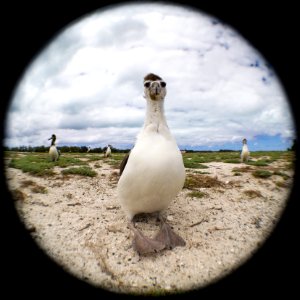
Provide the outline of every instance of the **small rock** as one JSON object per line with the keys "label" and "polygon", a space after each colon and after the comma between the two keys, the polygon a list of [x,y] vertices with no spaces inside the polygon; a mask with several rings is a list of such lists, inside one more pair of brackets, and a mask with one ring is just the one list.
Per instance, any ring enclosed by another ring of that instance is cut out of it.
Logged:
{"label": "small rock", "polygon": [[31,232],[36,232],[36,227],[32,225],[31,224],[28,228],[28,231]]}
{"label": "small rock", "polygon": [[169,221],[173,221],[174,220],[173,216],[169,215],[168,215],[166,219]]}

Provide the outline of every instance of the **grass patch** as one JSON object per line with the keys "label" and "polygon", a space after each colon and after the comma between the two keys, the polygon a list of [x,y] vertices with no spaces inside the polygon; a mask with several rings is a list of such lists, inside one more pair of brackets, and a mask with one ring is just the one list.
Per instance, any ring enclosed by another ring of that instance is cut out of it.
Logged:
{"label": "grass patch", "polygon": [[185,165],[189,163],[199,163],[220,162],[224,162],[227,160],[232,160],[240,162],[239,158],[240,156],[240,152],[238,151],[234,151],[230,152],[202,152],[196,153],[198,152],[192,153],[184,153],[183,156],[184,163]]}
{"label": "grass patch", "polygon": [[65,168],[69,166],[80,165],[87,165],[87,162],[83,161],[78,158],[71,157],[67,156],[60,156],[59,160],[56,162],[51,164],[54,164],[54,166],[58,166],[62,168]]}
{"label": "grass patch", "polygon": [[59,160],[55,162],[52,162],[49,157],[48,153],[25,153],[21,155],[16,154],[11,160],[8,167],[19,169],[25,173],[29,173],[36,176],[50,176],[55,174],[53,170],[54,166],[58,166],[62,168],[65,168],[69,166],[80,165],[86,165],[87,163],[82,161],[79,159],[69,156],[60,156]]}
{"label": "grass patch", "polygon": [[69,174],[85,176],[93,177],[97,175],[97,173],[89,167],[87,166],[83,166],[81,167],[73,167],[63,170],[62,173],[63,175],[67,175]]}
{"label": "grass patch", "polygon": [[241,162],[240,159],[227,159],[223,161],[225,162],[223,163],[232,163],[236,164]]}
{"label": "grass patch", "polygon": [[262,195],[260,191],[254,190],[246,190],[242,192],[248,197],[252,199],[258,197],[262,197]]}
{"label": "grass patch", "polygon": [[252,171],[252,168],[248,166],[241,166],[243,167],[238,167],[237,169],[237,167],[232,169],[232,172],[236,172],[240,173],[241,172],[243,173]]}
{"label": "grass patch", "polygon": [[48,192],[46,188],[47,187],[39,186],[41,185],[36,185],[32,187],[31,190],[33,193],[37,193],[46,194]]}
{"label": "grass patch", "polygon": [[223,186],[223,183],[218,180],[219,179],[212,178],[212,177],[200,174],[188,174],[185,181],[184,188],[190,189],[205,188],[218,187]]}
{"label": "grass patch", "polygon": [[184,164],[185,168],[200,169],[204,169],[208,168],[207,166],[200,163],[187,160],[187,161],[184,162]]}
{"label": "grass patch", "polygon": [[113,154],[110,158],[117,161],[121,162],[124,158],[126,155],[126,153],[122,154]]}
{"label": "grass patch", "polygon": [[269,160],[258,160],[256,161],[249,161],[245,164],[256,166],[267,166],[273,161]]}
{"label": "grass patch", "polygon": [[23,157],[17,158],[13,158],[9,164],[9,167],[19,169],[23,171],[25,173],[29,173],[36,176],[45,176],[45,175],[49,176],[54,175],[51,164],[49,162],[45,161],[41,161],[37,160],[38,161],[33,161],[31,157],[25,156]]}
{"label": "grass patch", "polygon": [[103,159],[103,157],[99,155],[90,155],[85,158],[87,158],[89,162],[101,160]]}
{"label": "grass patch", "polygon": [[24,188],[31,187],[31,191],[34,193],[39,193],[46,194],[47,192],[47,191],[46,187],[41,186],[34,182],[35,181],[29,180],[23,180],[21,184],[21,187]]}
{"label": "grass patch", "polygon": [[26,196],[23,192],[18,189],[13,189],[15,190],[11,190],[12,195],[14,200],[17,201],[24,201],[26,197]]}
{"label": "grass patch", "polygon": [[289,188],[291,186],[290,182],[284,181],[276,181],[275,184],[277,187],[284,188]]}
{"label": "grass patch", "polygon": [[194,174],[212,174],[210,172],[202,171],[193,171]]}
{"label": "grass patch", "polygon": [[207,193],[199,191],[193,191],[187,194],[187,196],[194,198],[202,198],[208,195],[207,194]]}
{"label": "grass patch", "polygon": [[119,165],[120,167],[122,161],[126,154],[116,154],[114,155],[109,157],[105,159],[107,163],[115,168],[119,168]]}
{"label": "grass patch", "polygon": [[287,153],[287,151],[257,151],[253,152],[252,150],[251,155],[251,157],[256,158],[266,159],[272,161],[274,161],[280,159],[284,153]]}
{"label": "grass patch", "polygon": [[290,176],[283,172],[279,171],[276,171],[272,174],[277,175],[283,177],[284,180],[286,180],[290,178]]}
{"label": "grass patch", "polygon": [[257,170],[253,172],[252,171],[252,175],[257,178],[268,178],[272,176],[272,173],[266,170]]}
{"label": "grass patch", "polygon": [[112,159],[106,161],[109,165],[114,166],[120,166],[120,161],[114,160],[110,160]]}
{"label": "grass patch", "polygon": [[233,176],[241,176],[243,174],[239,172],[234,172]]}
{"label": "grass patch", "polygon": [[34,181],[30,180],[23,180],[21,183],[21,187],[24,188],[31,186],[37,185],[36,184]]}

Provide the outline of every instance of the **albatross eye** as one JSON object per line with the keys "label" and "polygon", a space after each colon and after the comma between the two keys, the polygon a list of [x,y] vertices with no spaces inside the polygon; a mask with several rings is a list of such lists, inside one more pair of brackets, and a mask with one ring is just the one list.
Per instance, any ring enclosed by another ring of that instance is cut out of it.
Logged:
{"label": "albatross eye", "polygon": [[146,81],[144,84],[144,87],[149,88],[151,84],[151,82],[150,81]]}
{"label": "albatross eye", "polygon": [[160,83],[161,87],[164,87],[162,88],[166,87],[166,82],[162,81]]}

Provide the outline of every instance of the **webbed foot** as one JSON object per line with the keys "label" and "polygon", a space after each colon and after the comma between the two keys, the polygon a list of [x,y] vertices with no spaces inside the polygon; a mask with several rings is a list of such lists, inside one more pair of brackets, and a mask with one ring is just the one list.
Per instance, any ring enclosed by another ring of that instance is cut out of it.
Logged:
{"label": "webbed foot", "polygon": [[177,246],[185,246],[186,244],[186,242],[177,234],[172,230],[171,226],[162,220],[162,225],[160,230],[157,235],[156,234],[155,240],[164,244],[166,249],[172,249],[176,247]]}
{"label": "webbed foot", "polygon": [[141,255],[160,251],[165,248],[165,244],[160,241],[146,237],[140,230],[134,227],[134,225],[130,224],[130,228],[133,230],[134,234],[133,243],[132,241],[133,248],[137,253]]}

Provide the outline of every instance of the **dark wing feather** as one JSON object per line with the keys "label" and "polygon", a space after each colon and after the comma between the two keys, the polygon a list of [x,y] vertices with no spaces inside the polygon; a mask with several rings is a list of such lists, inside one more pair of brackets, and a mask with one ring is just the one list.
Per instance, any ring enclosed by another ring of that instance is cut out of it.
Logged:
{"label": "dark wing feather", "polygon": [[126,154],[122,161],[120,165],[120,170],[119,175],[121,176],[124,170],[126,165],[129,158],[130,152],[127,154]]}

